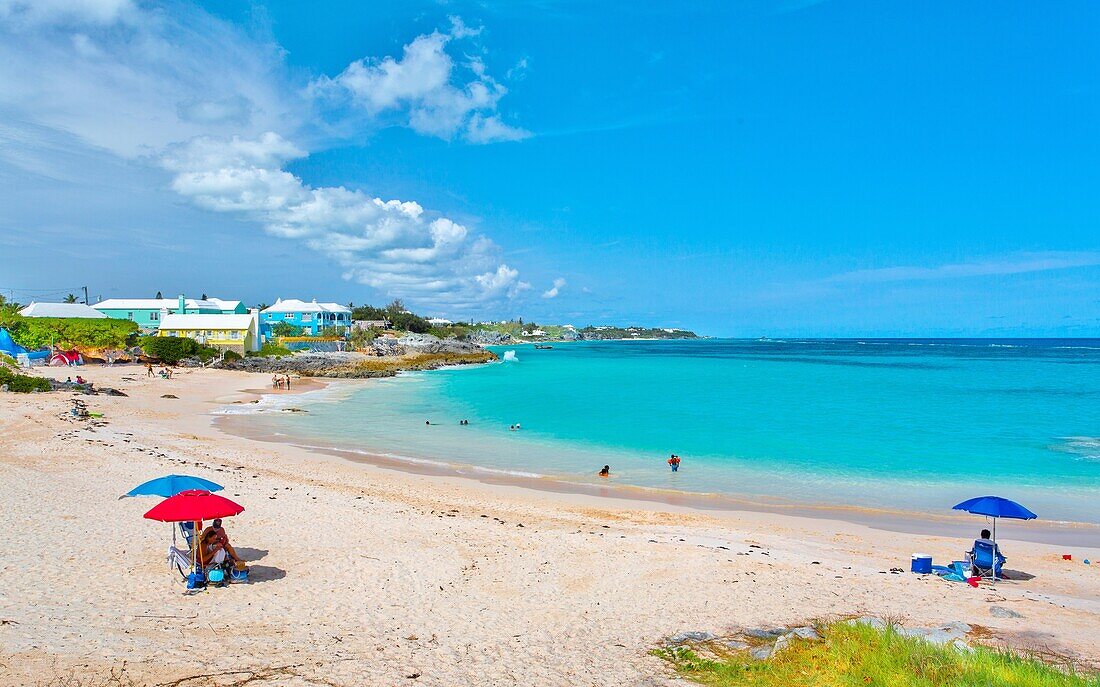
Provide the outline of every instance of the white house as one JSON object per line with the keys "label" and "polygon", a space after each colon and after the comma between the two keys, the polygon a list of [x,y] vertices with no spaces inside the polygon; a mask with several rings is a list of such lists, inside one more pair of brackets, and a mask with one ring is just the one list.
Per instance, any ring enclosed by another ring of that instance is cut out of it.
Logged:
{"label": "white house", "polygon": [[87,305],[78,303],[45,303],[33,302],[18,312],[22,317],[71,318],[106,319],[107,315]]}
{"label": "white house", "polygon": [[263,310],[259,316],[265,332],[269,332],[271,327],[282,322],[301,328],[305,334],[315,336],[327,327],[350,328],[352,311],[346,306],[331,302],[304,301],[296,299],[278,299],[275,304]]}

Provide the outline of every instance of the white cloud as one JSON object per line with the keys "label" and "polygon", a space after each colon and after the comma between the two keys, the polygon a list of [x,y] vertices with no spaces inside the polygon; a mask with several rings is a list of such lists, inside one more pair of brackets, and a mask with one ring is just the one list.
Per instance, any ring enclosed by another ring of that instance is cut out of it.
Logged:
{"label": "white cloud", "polygon": [[0,19],[25,25],[56,22],[75,23],[90,23],[106,25],[129,18],[136,13],[136,6],[132,0],[0,0]]}
{"label": "white cloud", "polygon": [[551,288],[542,294],[542,298],[547,299],[552,299],[557,297],[561,289],[565,286],[566,282],[565,278],[558,278],[554,280]]}
{"label": "white cloud", "polygon": [[[283,62],[283,50],[189,5],[155,8],[123,2],[31,3],[0,0],[0,177],[31,176],[42,187],[74,184],[70,150],[77,146],[101,169],[127,168],[114,178],[142,179],[141,188],[121,187],[109,196],[170,191],[199,208],[260,225],[269,235],[297,242],[338,265],[344,277],[421,305],[472,310],[531,288],[515,269],[501,262],[497,244],[461,223],[409,200],[386,200],[346,186],[310,186],[286,169],[289,163],[305,157],[322,142],[340,142],[316,115],[316,93],[297,81]],[[401,60],[359,61],[345,70],[343,92],[354,95],[360,112],[381,118],[399,111],[415,131],[445,138],[458,136],[477,143],[518,138],[526,134],[503,123],[495,109],[505,90],[490,77],[479,57],[466,57],[462,67],[473,75],[466,84],[453,84],[458,67],[445,49],[449,42],[479,34],[453,17],[448,34],[421,35],[407,45]],[[94,217],[73,206],[66,225],[92,228],[109,241],[118,203]],[[34,215],[33,208],[14,208],[19,199],[3,198],[10,216]],[[360,140],[376,122],[372,121],[339,133]],[[179,224],[166,218],[185,210],[160,201],[168,226]],[[32,223],[19,226],[15,232],[34,232]]]}
{"label": "white cloud", "polygon": [[297,129],[307,118],[308,106],[291,86],[278,46],[251,38],[235,27],[182,4],[172,12],[140,9],[125,3],[56,3],[57,8],[72,7],[72,12],[53,11],[54,3],[34,4],[31,14],[0,10],[0,108],[10,120],[31,122],[75,135],[91,144],[130,158],[157,152],[168,144],[200,136],[256,135],[266,130]]}
{"label": "white cloud", "polygon": [[850,271],[827,278],[827,282],[868,283],[914,281],[924,281],[991,276],[999,276],[1100,265],[1100,252],[1058,252],[1025,253],[968,263],[945,264],[933,267],[901,266]]}
{"label": "white cloud", "polygon": [[301,241],[335,261],[343,270],[345,277],[418,304],[455,309],[470,309],[491,300],[512,297],[528,286],[520,280],[518,271],[498,262],[499,248],[487,238],[471,234],[466,227],[450,219],[427,212],[416,202],[382,199],[342,187],[311,187],[281,167],[304,153],[278,135],[270,131],[253,140],[200,138],[169,150],[162,163],[175,174],[171,188],[205,208],[219,212],[236,212],[262,224],[268,234]]}
{"label": "white cloud", "polygon": [[463,66],[473,78],[465,83],[458,82],[455,62],[446,49],[451,41],[476,35],[481,32],[469,29],[456,17],[452,17],[451,33],[436,32],[418,36],[404,47],[401,57],[366,58],[353,62],[336,78],[323,77],[312,82],[309,92],[330,105],[349,100],[353,110],[360,109],[373,117],[390,114],[400,117],[405,125],[420,133],[450,140],[457,136],[474,143],[521,140],[531,135],[529,131],[506,124],[497,113],[498,104],[508,89],[492,77],[480,57],[468,57]]}

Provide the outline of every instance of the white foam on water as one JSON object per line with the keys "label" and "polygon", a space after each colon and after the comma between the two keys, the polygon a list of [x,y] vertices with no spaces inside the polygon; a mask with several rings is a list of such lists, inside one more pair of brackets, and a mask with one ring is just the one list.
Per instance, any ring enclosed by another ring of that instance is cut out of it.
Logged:
{"label": "white foam on water", "polygon": [[504,353],[502,360],[505,362],[518,362],[518,358],[514,350],[509,350]]}

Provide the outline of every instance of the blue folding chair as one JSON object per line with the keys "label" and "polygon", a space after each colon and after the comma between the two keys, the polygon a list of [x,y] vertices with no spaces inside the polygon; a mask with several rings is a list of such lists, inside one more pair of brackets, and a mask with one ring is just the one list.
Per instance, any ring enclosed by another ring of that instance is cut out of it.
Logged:
{"label": "blue folding chair", "polygon": [[1002,567],[1006,560],[995,544],[976,541],[972,550],[969,554],[973,574],[982,577],[991,577],[995,580],[1002,577]]}
{"label": "blue folding chair", "polygon": [[178,522],[179,529],[186,542],[189,549],[193,547],[193,540],[195,536],[194,526],[194,522],[189,521],[185,522]]}

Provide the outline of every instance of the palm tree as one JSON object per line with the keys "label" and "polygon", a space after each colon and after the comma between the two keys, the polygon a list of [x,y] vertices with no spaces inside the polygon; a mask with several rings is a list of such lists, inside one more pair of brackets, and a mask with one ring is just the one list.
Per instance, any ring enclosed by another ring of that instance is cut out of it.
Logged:
{"label": "palm tree", "polygon": [[64,303],[72,304],[77,302],[77,296],[71,293],[64,298]]}

